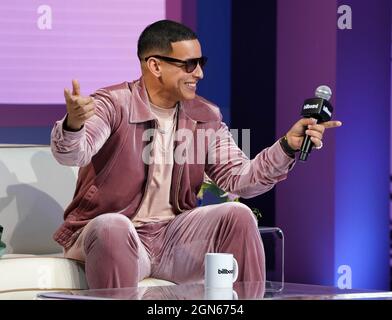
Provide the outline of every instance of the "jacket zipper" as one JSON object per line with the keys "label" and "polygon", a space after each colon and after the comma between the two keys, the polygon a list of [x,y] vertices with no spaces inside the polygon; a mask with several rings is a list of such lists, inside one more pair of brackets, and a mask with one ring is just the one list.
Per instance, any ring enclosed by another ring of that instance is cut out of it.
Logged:
{"label": "jacket zipper", "polygon": [[177,183],[176,198],[177,211],[178,210],[179,212],[183,212],[186,210],[182,210],[179,205],[179,191],[180,179],[182,175],[184,164],[180,167],[179,177],[178,175]]}
{"label": "jacket zipper", "polygon": [[[179,212],[183,212],[186,210],[182,210],[179,205],[179,196],[180,182],[184,166],[184,163],[180,168],[180,170],[177,181],[177,188],[175,197],[176,201],[177,209]],[[196,122],[194,122],[192,132],[194,132],[196,127]]]}
{"label": "jacket zipper", "polygon": [[[137,209],[134,217],[136,217],[144,201],[145,197],[147,193],[147,189],[150,183],[153,167],[149,167],[152,165],[150,164],[149,163],[148,174],[146,184],[144,190],[144,192],[140,203]],[[154,147],[156,135],[157,121],[158,120],[154,120],[154,128],[153,143],[153,147],[154,157],[155,155]]]}

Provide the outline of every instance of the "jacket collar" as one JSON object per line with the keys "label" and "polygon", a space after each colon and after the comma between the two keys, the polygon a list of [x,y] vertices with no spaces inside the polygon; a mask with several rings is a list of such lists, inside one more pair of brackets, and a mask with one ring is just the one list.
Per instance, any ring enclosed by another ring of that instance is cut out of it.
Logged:
{"label": "jacket collar", "polygon": [[[142,76],[141,78],[128,84],[131,91],[131,106],[129,116],[129,123],[140,123],[156,119],[150,109],[149,100],[145,85]],[[179,115],[197,122],[204,122],[217,121],[218,117],[216,112],[211,108],[212,104],[197,95],[194,99],[186,101],[180,101]]]}

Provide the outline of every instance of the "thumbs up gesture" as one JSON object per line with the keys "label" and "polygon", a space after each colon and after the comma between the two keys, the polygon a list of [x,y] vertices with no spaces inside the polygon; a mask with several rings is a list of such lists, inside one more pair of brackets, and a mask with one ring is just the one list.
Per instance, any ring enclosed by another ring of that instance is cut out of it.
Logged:
{"label": "thumbs up gesture", "polygon": [[68,113],[67,119],[66,126],[73,130],[79,130],[90,117],[94,115],[95,111],[94,99],[91,97],[85,97],[81,96],[80,91],[80,86],[78,80],[72,80],[72,94],[69,89],[64,89],[64,95],[66,103],[67,115]]}

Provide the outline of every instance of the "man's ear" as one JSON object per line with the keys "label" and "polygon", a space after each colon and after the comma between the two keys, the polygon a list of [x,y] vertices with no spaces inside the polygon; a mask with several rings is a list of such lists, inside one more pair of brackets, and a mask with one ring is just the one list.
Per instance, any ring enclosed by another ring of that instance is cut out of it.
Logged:
{"label": "man's ear", "polygon": [[161,77],[161,67],[160,62],[158,59],[154,58],[150,58],[146,63],[147,67],[151,73],[157,77],[157,78]]}

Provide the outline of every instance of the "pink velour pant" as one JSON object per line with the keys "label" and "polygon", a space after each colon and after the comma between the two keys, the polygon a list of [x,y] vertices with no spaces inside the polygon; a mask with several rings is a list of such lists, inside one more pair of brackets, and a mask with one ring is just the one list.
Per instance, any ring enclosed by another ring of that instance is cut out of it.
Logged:
{"label": "pink velour pant", "polygon": [[265,281],[265,260],[263,244],[257,227],[257,223],[253,213],[246,205],[236,202],[228,202],[220,204],[199,207],[182,213],[170,221],[155,223],[151,223],[135,228],[129,218],[121,214],[111,213],[100,215],[89,222],[85,227],[71,248],[65,252],[65,257],[85,261],[86,275],[89,288],[115,288],[137,286],[138,282],[147,277],[163,279],[177,283],[186,283],[199,282],[204,279],[204,261],[205,253],[210,252],[232,253],[239,263],[239,272],[238,281]]}

